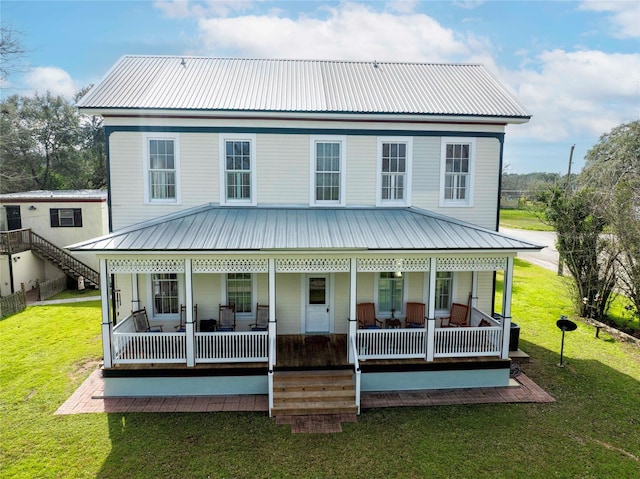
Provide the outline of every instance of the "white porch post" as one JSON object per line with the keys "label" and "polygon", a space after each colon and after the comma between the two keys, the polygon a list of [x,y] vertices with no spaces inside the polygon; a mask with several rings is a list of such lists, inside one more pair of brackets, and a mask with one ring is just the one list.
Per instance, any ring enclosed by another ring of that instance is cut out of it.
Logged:
{"label": "white porch post", "polygon": [[478,271],[473,271],[472,274],[472,283],[471,298],[471,302],[470,307],[473,309],[477,308],[478,294]]}
{"label": "white porch post", "polygon": [[435,330],[436,322],[435,316],[436,276],[437,262],[435,257],[431,257],[429,265],[429,283],[427,323],[427,334],[426,361],[434,361]]}
{"label": "white porch post", "polygon": [[[275,344],[277,332],[276,325],[276,267],[275,258],[268,258],[268,280],[269,310],[269,323],[268,332],[269,344],[273,343]],[[271,364],[276,364],[276,348],[269,352],[273,356],[271,359]]]}
{"label": "white porch post", "polygon": [[195,367],[195,327],[193,311],[194,311],[193,298],[192,267],[192,260],[188,257],[185,261],[185,268],[186,318],[185,327],[186,353],[187,367]]}
{"label": "white porch post", "polygon": [[106,259],[99,259],[100,273],[101,305],[102,324],[101,326],[103,349],[103,368],[109,368],[113,367],[111,338],[112,326],[110,318],[109,284],[109,278]]}
{"label": "white porch post", "polygon": [[509,356],[509,346],[511,322],[511,306],[513,282],[513,268],[514,262],[513,257],[508,257],[504,273],[504,283],[503,294],[502,313],[503,319],[502,323],[503,329],[503,338],[501,359],[507,359]]}
{"label": "white porch post", "polygon": [[350,285],[349,308],[349,337],[347,341],[348,359],[351,364],[355,363],[354,351],[352,351],[350,338],[357,336],[357,303],[356,305],[357,297],[357,258],[350,258]]}
{"label": "white porch post", "polygon": [[138,274],[139,273],[135,272],[131,274],[132,297],[131,305],[132,311],[136,311],[140,309],[139,295],[138,284]]}

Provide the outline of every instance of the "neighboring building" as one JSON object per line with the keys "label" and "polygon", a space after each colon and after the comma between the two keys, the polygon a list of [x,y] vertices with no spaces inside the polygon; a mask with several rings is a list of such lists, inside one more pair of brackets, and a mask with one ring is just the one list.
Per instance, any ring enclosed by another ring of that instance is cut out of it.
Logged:
{"label": "neighboring building", "polygon": [[[100,258],[102,279],[105,395],[122,396],[223,394],[269,394],[271,414],[300,414],[312,412],[309,407],[288,408],[274,388],[290,369],[304,376],[310,369],[346,370],[354,385],[342,410],[358,409],[360,391],[496,386],[509,385],[509,343],[513,259],[518,252],[541,247],[497,233],[499,192],[505,125],[526,123],[530,117],[523,107],[481,65],[230,59],[191,57],[125,56],[78,104],[82,112],[104,117],[109,163],[109,196],[112,234],[72,246],[71,251],[95,253]],[[373,303],[381,329],[357,327],[364,317],[365,303]],[[131,311],[145,308],[151,329],[162,326],[163,332],[143,332]],[[447,315],[461,304],[467,326],[451,327]],[[494,308],[495,271],[504,272],[504,295]],[[228,304],[235,304],[235,328],[220,328]],[[258,304],[268,304],[268,327],[253,329],[260,318]]]}
{"label": "neighboring building", "polygon": [[[103,190],[69,190],[49,191],[39,190],[35,191],[0,194],[0,230],[3,240],[0,250],[0,295],[7,295],[24,285],[27,290],[34,288],[38,282],[58,277],[66,273],[60,267],[61,263],[52,258],[47,259],[32,247],[34,238],[42,238],[35,241],[44,245],[49,243],[61,249],[73,243],[108,234],[108,221],[107,192]],[[94,254],[85,254],[71,253],[74,257],[94,270],[98,270],[98,261]],[[10,236],[20,239],[18,247],[9,252],[5,241]],[[16,234],[8,235],[9,231]]]}

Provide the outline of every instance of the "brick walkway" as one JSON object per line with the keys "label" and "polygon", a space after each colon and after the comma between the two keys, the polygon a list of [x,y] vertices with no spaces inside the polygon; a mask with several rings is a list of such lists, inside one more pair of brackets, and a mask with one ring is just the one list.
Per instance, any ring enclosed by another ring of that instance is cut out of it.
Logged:
{"label": "brick walkway", "polygon": [[[76,391],[55,413],[59,415],[90,413],[165,412],[209,412],[232,411],[268,412],[268,400],[267,395],[236,396],[147,397],[141,398],[107,398],[103,396],[104,386],[100,370],[95,370]],[[389,407],[450,405],[492,403],[540,403],[555,402],[554,398],[549,395],[524,374],[520,374],[513,382],[513,386],[497,388],[484,388],[374,393],[362,393],[361,400],[362,409]],[[304,430],[306,426],[303,424],[299,427]],[[315,422],[323,422],[316,418]]]}

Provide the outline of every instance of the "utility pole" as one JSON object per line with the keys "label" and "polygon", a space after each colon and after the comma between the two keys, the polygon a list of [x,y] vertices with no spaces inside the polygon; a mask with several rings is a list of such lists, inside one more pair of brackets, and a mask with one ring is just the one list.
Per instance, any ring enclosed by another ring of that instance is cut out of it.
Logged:
{"label": "utility pole", "polygon": [[[569,160],[567,177],[565,189],[565,195],[569,195],[570,181],[571,169],[572,163],[572,159],[575,147],[575,143],[571,146]],[[558,276],[563,276],[563,262],[562,257],[559,257],[558,266],[558,270],[557,272]]]}

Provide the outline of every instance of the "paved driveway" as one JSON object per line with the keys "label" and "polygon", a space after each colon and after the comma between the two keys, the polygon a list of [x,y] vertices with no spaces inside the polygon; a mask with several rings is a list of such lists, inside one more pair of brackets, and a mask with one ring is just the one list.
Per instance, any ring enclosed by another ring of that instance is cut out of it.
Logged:
{"label": "paved driveway", "polygon": [[498,230],[502,233],[515,238],[528,241],[546,247],[539,252],[530,252],[518,253],[518,258],[523,259],[531,263],[545,268],[557,272],[558,267],[559,255],[555,246],[556,240],[556,233],[545,231],[534,231],[506,228],[502,227]]}

